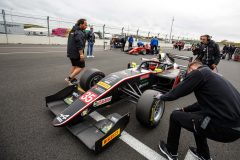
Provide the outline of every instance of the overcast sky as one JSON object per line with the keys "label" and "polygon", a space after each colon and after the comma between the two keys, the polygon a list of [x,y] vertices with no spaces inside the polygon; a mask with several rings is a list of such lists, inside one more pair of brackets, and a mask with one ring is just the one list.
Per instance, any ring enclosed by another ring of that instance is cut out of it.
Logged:
{"label": "overcast sky", "polygon": [[217,41],[226,39],[228,40],[240,42],[240,0],[158,0],[80,0],[21,0],[0,0],[0,9],[12,9],[12,12],[22,12],[30,14],[46,16],[46,15],[63,18],[65,19],[76,20],[83,17],[88,19],[88,23],[103,24],[128,28],[138,28],[142,30],[169,35],[171,25],[172,17],[174,17],[173,30],[173,35],[175,36],[197,38],[202,34],[209,34]]}

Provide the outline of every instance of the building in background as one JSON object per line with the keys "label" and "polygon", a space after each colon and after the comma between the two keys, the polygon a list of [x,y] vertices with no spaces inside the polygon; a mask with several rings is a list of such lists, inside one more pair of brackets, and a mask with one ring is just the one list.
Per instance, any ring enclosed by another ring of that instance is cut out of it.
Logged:
{"label": "building in background", "polygon": [[48,29],[46,28],[27,28],[23,30],[25,31],[24,32],[25,34],[31,36],[29,35],[40,36],[47,36],[48,34]]}
{"label": "building in background", "polygon": [[[7,32],[7,34],[24,34],[24,25],[20,23],[10,22],[6,22]],[[0,21],[0,34],[5,34],[5,29],[4,22],[2,21]]]}

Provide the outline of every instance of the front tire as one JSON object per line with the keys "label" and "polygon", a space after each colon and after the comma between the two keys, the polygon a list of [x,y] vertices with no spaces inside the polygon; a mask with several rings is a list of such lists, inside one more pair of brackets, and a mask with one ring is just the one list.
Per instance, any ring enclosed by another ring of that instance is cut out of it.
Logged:
{"label": "front tire", "polygon": [[155,127],[159,124],[164,112],[165,106],[164,102],[160,100],[155,99],[154,97],[159,94],[159,92],[154,90],[146,90],[141,96],[138,101],[136,109],[136,116],[139,122],[145,126],[150,128],[154,128]]}
{"label": "front tire", "polygon": [[101,79],[105,77],[105,74],[99,70],[94,68],[90,69],[85,70],[80,79],[80,85],[82,89],[86,91],[88,90],[98,83]]}

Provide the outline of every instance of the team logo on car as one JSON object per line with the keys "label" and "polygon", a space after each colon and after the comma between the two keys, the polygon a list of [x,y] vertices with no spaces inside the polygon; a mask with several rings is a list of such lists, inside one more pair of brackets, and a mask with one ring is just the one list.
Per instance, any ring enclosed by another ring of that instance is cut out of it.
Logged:
{"label": "team logo on car", "polygon": [[108,84],[104,82],[101,81],[97,83],[98,85],[104,88],[109,89],[111,86]]}
{"label": "team logo on car", "polygon": [[107,103],[111,101],[112,97],[112,96],[108,97],[107,97],[98,101],[94,102],[93,106],[96,107]]}
{"label": "team logo on car", "polygon": [[148,74],[141,76],[140,79],[141,80],[149,78],[151,76]]}

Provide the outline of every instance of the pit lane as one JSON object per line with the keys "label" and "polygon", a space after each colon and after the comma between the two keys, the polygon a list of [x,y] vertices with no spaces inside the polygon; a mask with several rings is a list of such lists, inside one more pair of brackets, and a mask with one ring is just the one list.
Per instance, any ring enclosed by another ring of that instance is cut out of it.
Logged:
{"label": "pit lane", "polygon": [[[0,104],[1,108],[0,117],[0,160],[25,159],[72,159],[95,159],[99,160],[104,159],[131,159],[135,160],[147,159],[144,156],[123,141],[119,140],[102,153],[96,155],[86,147],[65,128],[55,128],[50,124],[54,117],[45,105],[44,97],[57,91],[65,87],[66,83],[64,81],[70,67],[70,62],[66,57],[66,46],[30,45],[11,45],[9,46],[0,46],[0,79],[1,83],[0,88],[1,90],[0,95],[1,99]],[[154,129],[149,129],[144,127],[136,120],[135,113],[135,105],[126,101],[122,101],[115,104],[108,108],[104,108],[98,111],[101,115],[105,116],[111,113],[115,112],[123,115],[129,111],[131,115],[131,119],[125,131],[156,152],[160,153],[157,146],[160,139],[166,140],[167,136],[169,116],[172,111],[178,107],[183,107],[196,101],[193,95],[188,96],[173,102],[167,102],[165,113],[159,126]],[[100,69],[106,74],[121,70],[126,68],[128,62],[133,61],[140,62],[141,56],[128,55],[117,50],[111,50],[103,51],[102,47],[96,47],[94,52],[95,58],[86,60],[87,67],[92,67]],[[240,155],[239,150],[240,140],[229,144],[223,144],[209,140],[209,146],[213,159],[224,160],[226,159],[237,160]],[[227,79],[240,91],[240,63],[226,60],[222,60],[219,65],[218,70]],[[179,153],[180,159],[184,159],[189,146],[195,146],[194,138],[192,134],[185,130],[182,130],[179,149]],[[170,52],[183,55],[192,55],[191,52],[172,50],[166,50]],[[181,64],[185,61],[177,61]],[[153,56],[143,56],[149,58]]]}

